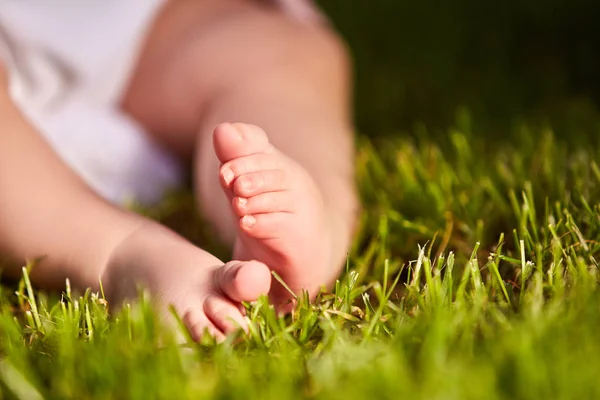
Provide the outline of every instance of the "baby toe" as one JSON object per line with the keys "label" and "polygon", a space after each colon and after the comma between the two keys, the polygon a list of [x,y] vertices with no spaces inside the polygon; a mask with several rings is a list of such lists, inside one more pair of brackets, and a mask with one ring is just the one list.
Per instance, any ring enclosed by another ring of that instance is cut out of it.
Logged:
{"label": "baby toe", "polygon": [[276,169],[250,173],[243,175],[236,179],[233,185],[233,191],[236,196],[248,198],[263,193],[287,190],[289,189],[289,180],[286,171],[282,169]]}
{"label": "baby toe", "polygon": [[220,179],[223,185],[228,188],[232,185],[234,180],[239,177],[246,174],[268,170],[280,169],[281,165],[280,157],[272,154],[259,153],[248,156],[237,158],[227,162],[222,165],[219,172]]}
{"label": "baby toe", "polygon": [[234,302],[251,301],[257,300],[260,296],[269,292],[271,283],[271,276],[269,268],[263,263],[256,261],[232,261],[214,271],[214,281],[217,289]]}
{"label": "baby toe", "polygon": [[285,212],[273,212],[275,213],[270,213],[247,215],[242,217],[239,224],[241,229],[249,236],[254,238],[263,240],[280,239],[285,232],[289,231],[289,225],[294,222],[290,218],[293,214]]}
{"label": "baby toe", "polygon": [[248,330],[248,326],[244,316],[243,316],[238,307],[229,300],[219,295],[208,296],[204,303],[204,311],[209,320],[226,335],[232,334],[240,329],[246,331]]}
{"label": "baby toe", "polygon": [[253,125],[238,123],[233,124],[227,123],[223,123],[216,127],[213,133],[213,143],[216,155],[222,163],[229,161],[235,158],[246,156],[267,151],[271,148],[267,135],[261,128]]}
{"label": "baby toe", "polygon": [[232,201],[232,206],[234,211],[238,216],[242,217],[246,215],[277,212],[294,212],[294,198],[289,191],[280,191],[278,192],[273,192],[263,193],[249,198],[241,197],[235,197]]}
{"label": "baby toe", "polygon": [[192,339],[197,342],[200,342],[205,335],[213,336],[218,343],[226,339],[222,331],[217,328],[201,308],[198,309],[190,310],[185,313],[182,320]]}

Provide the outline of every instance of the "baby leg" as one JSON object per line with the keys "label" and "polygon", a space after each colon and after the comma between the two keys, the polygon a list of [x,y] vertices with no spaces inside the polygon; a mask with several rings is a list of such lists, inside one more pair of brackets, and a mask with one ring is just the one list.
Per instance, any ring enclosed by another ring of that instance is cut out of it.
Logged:
{"label": "baby leg", "polygon": [[[245,324],[239,301],[254,301],[261,293],[267,293],[270,285],[270,272],[264,264],[257,262],[231,262],[225,265],[217,259],[154,222],[113,206],[96,195],[73,171],[69,169],[22,115],[9,97],[6,73],[0,63],[0,125],[3,129],[0,135],[0,255],[9,257],[16,262],[3,270],[4,275],[18,277],[21,273],[19,266],[30,260],[39,260],[30,273],[34,285],[47,289],[63,288],[67,277],[75,288],[82,291],[90,287],[97,292],[102,281],[111,306],[115,306],[125,298],[136,294],[137,284],[151,289],[154,298],[158,299],[163,313],[170,304],[183,316],[190,332],[196,339],[206,329],[219,338]],[[29,159],[23,161],[25,153]]]}
{"label": "baby leg", "polygon": [[[195,165],[195,185],[202,211],[215,225],[224,238],[234,243],[234,258],[259,260],[278,272],[295,292],[306,289],[314,296],[321,286],[331,284],[341,271],[351,239],[357,205],[353,177],[353,142],[350,110],[349,63],[343,46],[334,34],[323,27],[301,23],[248,2],[233,0],[209,0],[202,2],[170,2],[155,24],[124,102],[124,108],[149,129],[157,139],[179,153],[193,158]],[[271,296],[280,305],[290,297],[281,287],[273,285]]]}

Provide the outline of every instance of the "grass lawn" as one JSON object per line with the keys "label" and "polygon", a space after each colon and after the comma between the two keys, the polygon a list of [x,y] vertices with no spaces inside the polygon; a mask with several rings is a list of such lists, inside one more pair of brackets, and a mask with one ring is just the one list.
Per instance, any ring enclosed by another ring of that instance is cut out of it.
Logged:
{"label": "grass lawn", "polygon": [[[302,302],[293,315],[279,320],[264,301],[247,307],[252,321],[250,337],[217,345],[208,340],[201,344],[179,344],[176,330],[159,327],[144,297],[108,320],[107,305],[97,293],[74,294],[67,287],[61,296],[34,291],[24,278],[19,287],[3,287],[0,309],[0,398],[31,399],[289,399],[304,398],[333,399],[491,399],[600,398],[600,294],[597,289],[600,222],[600,159],[595,141],[560,139],[548,128],[516,128],[515,140],[490,140],[472,131],[467,113],[461,114],[454,127],[436,140],[425,131],[418,132],[419,142],[403,137],[374,139],[359,136],[357,166],[364,208],[360,232],[348,260],[348,269],[331,293],[324,293],[313,306]],[[196,242],[204,242],[185,194],[168,202],[152,215],[174,226]]]}
{"label": "grass lawn", "polygon": [[[145,296],[108,319],[109,306],[98,293],[72,293],[66,284],[63,295],[33,290],[25,278],[16,286],[0,286],[0,399],[345,399],[600,399],[600,300],[598,266],[600,244],[600,115],[584,95],[600,100],[599,35],[594,35],[600,4],[583,0],[540,2],[529,1],[481,2],[470,0],[435,2],[322,0],[323,5],[348,41],[357,62],[357,176],[364,206],[360,230],[348,259],[347,270],[331,293],[323,293],[312,306],[302,301],[293,315],[279,320],[264,300],[247,307],[252,329],[248,337],[230,338],[225,344],[180,342],[184,331],[158,325]],[[226,255],[195,215],[189,193],[168,198],[161,207],[145,211],[224,259]],[[463,111],[453,115],[458,105],[466,104],[476,118]],[[517,123],[522,114],[529,116],[528,123]]]}

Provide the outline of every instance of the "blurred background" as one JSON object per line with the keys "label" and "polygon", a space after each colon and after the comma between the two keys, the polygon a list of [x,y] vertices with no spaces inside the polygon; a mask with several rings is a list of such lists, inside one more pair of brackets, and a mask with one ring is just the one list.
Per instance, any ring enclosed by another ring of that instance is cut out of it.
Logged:
{"label": "blurred background", "polygon": [[372,0],[319,0],[320,4],[349,45],[354,56],[356,69],[356,100],[357,124],[359,132],[371,136],[403,134],[412,135],[423,130],[414,127],[427,126],[427,133],[441,138],[464,110],[469,110],[473,132],[492,138],[510,138],[516,125],[525,121],[530,124],[551,124],[558,135],[584,134],[588,138],[599,131],[596,105],[600,98],[600,0],[516,0],[494,1],[459,0],[448,1]]}

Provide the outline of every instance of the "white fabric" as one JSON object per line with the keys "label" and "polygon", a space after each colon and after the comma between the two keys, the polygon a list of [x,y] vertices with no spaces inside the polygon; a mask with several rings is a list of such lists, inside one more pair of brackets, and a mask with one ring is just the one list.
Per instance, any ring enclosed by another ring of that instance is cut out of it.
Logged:
{"label": "white fabric", "polygon": [[7,65],[11,79],[11,94],[24,113],[60,156],[98,192],[111,201],[118,202],[134,199],[145,203],[157,201],[165,190],[179,184],[182,175],[180,165],[149,138],[138,124],[118,109],[117,104],[131,74],[146,32],[152,19],[165,0],[0,0],[0,56]]}

